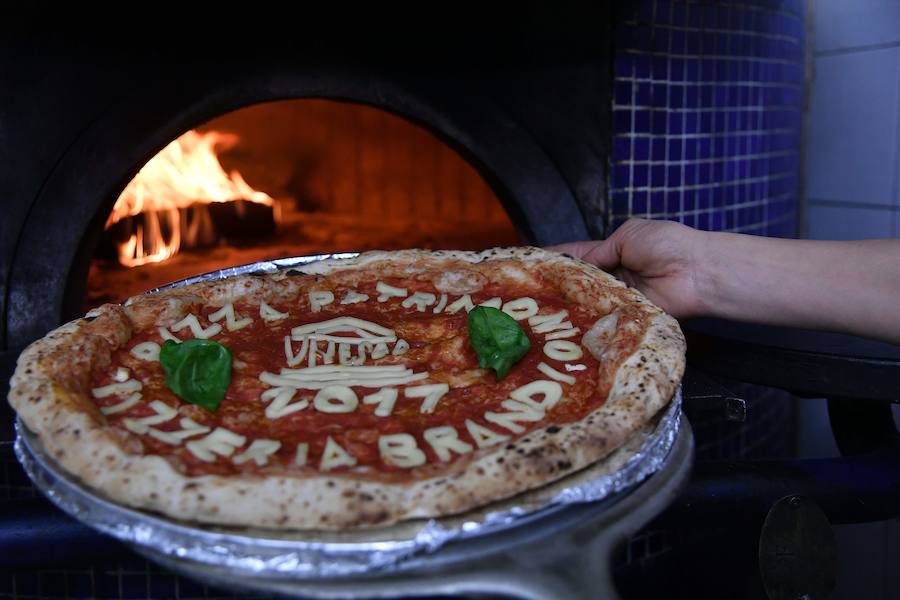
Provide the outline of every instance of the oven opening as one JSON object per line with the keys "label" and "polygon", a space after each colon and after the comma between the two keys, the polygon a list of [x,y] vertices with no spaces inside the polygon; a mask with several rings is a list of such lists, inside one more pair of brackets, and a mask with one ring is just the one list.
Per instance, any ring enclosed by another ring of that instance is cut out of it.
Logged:
{"label": "oven opening", "polygon": [[263,103],[227,113],[181,135],[148,161],[120,194],[104,224],[104,230],[92,258],[83,306],[85,311],[106,302],[119,302],[130,296],[171,281],[230,266],[295,255],[402,248],[471,249],[520,244],[522,240],[490,185],[462,155],[428,130],[391,113],[365,105],[321,99],[303,99]]}

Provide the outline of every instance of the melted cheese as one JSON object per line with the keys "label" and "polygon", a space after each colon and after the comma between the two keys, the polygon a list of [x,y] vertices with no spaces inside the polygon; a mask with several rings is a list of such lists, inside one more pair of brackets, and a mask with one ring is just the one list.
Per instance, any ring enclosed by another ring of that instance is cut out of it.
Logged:
{"label": "melted cheese", "polygon": [[386,417],[391,415],[398,396],[398,391],[396,388],[386,387],[372,394],[364,396],[363,401],[364,404],[377,404],[374,415],[380,417]]}
{"label": "melted cheese", "polygon": [[285,387],[275,387],[265,391],[261,394],[260,399],[264,402],[272,401],[266,408],[265,413],[266,417],[274,420],[304,409],[310,405],[308,399],[302,399],[292,404],[291,402],[297,391],[295,388]]}
{"label": "melted cheese", "polygon": [[537,302],[533,299],[529,297],[524,297],[504,303],[502,311],[518,321],[527,319],[537,314],[539,309]]}
{"label": "melted cheese", "polygon": [[585,370],[587,369],[586,365],[582,364],[571,364],[567,363],[563,366],[565,366],[566,370],[571,372],[574,371],[580,371]]}
{"label": "melted cheese", "polygon": [[100,408],[101,414],[108,415],[118,413],[126,410],[136,405],[140,400],[143,394],[136,392],[123,401],[115,405]]}
{"label": "melted cheese", "polygon": [[205,329],[201,326],[196,316],[192,314],[188,314],[185,318],[171,326],[172,331],[179,331],[186,328],[190,329],[195,338],[202,339],[208,339],[221,332],[222,328],[220,324],[215,324],[211,325]]}
{"label": "melted cheese", "polygon": [[226,321],[226,327],[228,331],[237,331],[252,324],[253,321],[251,317],[241,318],[236,314],[232,303],[227,303],[220,309],[210,314],[208,318],[210,322],[218,322],[224,318]]}
{"label": "melted cheese", "polygon": [[383,342],[378,342],[374,347],[371,353],[371,357],[373,360],[377,360],[389,354],[389,350],[387,344]]}
{"label": "melted cheese", "polygon": [[130,380],[130,371],[125,367],[120,366],[116,370],[112,378],[117,382],[124,382]]}
{"label": "melted cheese", "polygon": [[572,328],[549,333],[545,336],[545,340],[550,341],[550,340],[570,338],[570,337],[574,337],[580,332],[580,328]]}
{"label": "melted cheese", "polygon": [[205,462],[214,462],[216,457],[213,454],[218,454],[225,457],[231,456],[237,448],[243,446],[246,441],[245,436],[240,435],[221,427],[219,427],[202,439],[191,441],[186,444],[187,449],[197,458]]}
{"label": "melted cheese", "polygon": [[411,468],[423,465],[426,461],[426,456],[424,452],[418,448],[416,440],[412,435],[405,433],[384,435],[379,437],[378,444],[380,454],[383,461],[387,464],[403,468]]}
{"label": "melted cheese", "polygon": [[445,312],[450,314],[454,314],[463,308],[468,312],[474,308],[470,295],[467,294],[462,296],[452,303],[448,305]]}
{"label": "melted cheese", "polygon": [[92,389],[92,395],[96,398],[104,398],[109,396],[135,392],[141,390],[142,386],[141,382],[133,379],[122,382],[118,382],[95,388]]}
{"label": "melted cheese", "polygon": [[321,460],[319,466],[319,471],[327,471],[344,466],[351,467],[357,464],[357,460],[333,440],[331,436],[328,436]]}
{"label": "melted cheese", "polygon": [[420,408],[420,413],[425,414],[429,414],[433,412],[439,400],[450,391],[448,383],[438,383],[405,388],[404,393],[405,397],[412,398],[424,398]]}
{"label": "melted cheese", "polygon": [[[299,377],[288,375],[277,375],[264,371],[259,377],[260,381],[272,386],[284,386],[299,389],[322,389],[330,385],[338,384],[346,386],[357,386],[371,388],[378,388],[395,385],[404,385],[427,378],[430,375],[426,372],[412,373],[410,369],[405,369],[403,373],[382,373],[375,376],[365,373],[336,373],[326,378],[324,375],[318,379]],[[348,369],[379,368],[377,367],[342,367]],[[286,369],[282,371],[290,371]]]}
{"label": "melted cheese", "polygon": [[301,467],[306,465],[308,457],[308,451],[309,445],[305,442],[301,442],[297,444],[295,454],[294,464]]}
{"label": "melted cheese", "polygon": [[182,429],[169,432],[165,432],[151,427],[146,431],[148,435],[171,445],[180,445],[183,440],[194,435],[200,435],[209,432],[211,428],[200,425],[189,418],[183,418],[180,422]]}
{"label": "melted cheese", "polygon": [[502,305],[502,298],[498,297],[494,297],[478,305],[478,306],[494,308],[499,310]]}
{"label": "melted cheese", "polygon": [[[562,397],[562,387],[557,383],[553,381],[543,380],[536,380],[518,388],[510,393],[510,397],[515,400],[531,405],[542,411],[550,410]],[[544,396],[541,401],[534,400],[536,396]]]}
{"label": "melted cheese", "polygon": [[484,419],[498,425],[515,433],[523,433],[526,429],[516,423],[520,421],[531,422],[538,422],[544,417],[545,413],[540,407],[533,404],[511,399],[507,399],[501,403],[501,407],[509,411],[503,413],[485,412]]}
{"label": "melted cheese", "polygon": [[158,329],[159,334],[162,339],[167,341],[170,340],[176,342],[182,342],[179,338],[173,335],[167,328],[160,326]]}
{"label": "melted cheese", "polygon": [[394,330],[383,327],[375,323],[354,317],[348,317],[344,316],[316,323],[311,323],[295,327],[290,331],[295,338],[306,334],[327,333],[345,331],[355,331],[355,328],[361,329],[370,336],[392,337],[396,340]]}
{"label": "melted cheese", "polygon": [[326,350],[323,355],[323,363],[327,365],[333,364],[336,350],[336,345],[334,341],[329,341],[326,347]]}
{"label": "melted cheese", "polygon": [[299,350],[296,354],[292,354],[292,348],[291,337],[285,335],[284,340],[284,349],[287,363],[290,368],[301,363],[306,357],[309,347],[310,341],[308,338],[304,339]]}
{"label": "melted cheese", "polygon": [[349,387],[341,385],[331,385],[321,389],[315,396],[313,404],[314,408],[320,412],[336,414],[343,413],[350,413],[355,411],[358,405],[358,399],[354,391]]}
{"label": "melted cheese", "polygon": [[344,297],[339,303],[343,305],[354,304],[362,302],[368,301],[369,297],[367,294],[360,293],[354,290],[349,290]]}
{"label": "melted cheese", "polygon": [[467,431],[479,448],[485,448],[500,443],[509,439],[509,436],[498,433],[467,418],[465,422]]}
{"label": "melted cheese", "polygon": [[309,291],[308,296],[311,312],[320,312],[323,306],[330,304],[334,301],[334,294],[330,291]]}
{"label": "melted cheese", "polygon": [[446,462],[450,460],[452,452],[462,455],[470,452],[474,449],[472,445],[459,439],[457,431],[451,426],[441,426],[428,429],[423,432],[423,437],[430,446],[441,461]]}
{"label": "melted cheese", "polygon": [[540,362],[537,367],[539,371],[551,378],[564,383],[572,385],[576,383],[576,378],[572,376],[560,372],[546,364],[547,363]]}
{"label": "melted cheese", "polygon": [[148,341],[147,342],[143,342],[136,345],[129,351],[131,355],[141,360],[148,361],[156,361],[159,359],[160,345],[154,342]]}
{"label": "melted cheese", "polygon": [[402,298],[407,296],[407,290],[403,288],[398,288],[379,281],[376,285],[376,290],[380,293],[376,300],[379,302],[384,302],[392,298]]}
{"label": "melted cheese", "polygon": [[404,308],[409,308],[415,305],[417,312],[425,312],[426,307],[430,306],[436,302],[436,298],[435,294],[426,292],[417,291],[403,301],[401,304]]}
{"label": "melted cheese", "polygon": [[402,339],[401,339],[396,342],[391,354],[396,356],[401,355],[407,352],[410,348],[409,343]]}
{"label": "melted cheese", "polygon": [[233,464],[239,465],[252,460],[258,466],[264,466],[268,463],[269,457],[280,449],[281,445],[280,441],[268,439],[258,439],[253,441],[247,449],[242,453],[232,459]]}
{"label": "melted cheese", "polygon": [[271,322],[283,319],[289,317],[288,313],[279,311],[270,306],[263,300],[260,302],[259,311],[260,318],[267,322]]}
{"label": "melted cheese", "polygon": [[563,362],[580,359],[583,355],[581,347],[573,342],[566,340],[553,340],[545,343],[543,350],[546,356],[554,360],[563,361]]}
{"label": "melted cheese", "polygon": [[447,304],[448,299],[448,295],[446,293],[442,293],[439,300],[437,305],[435,307],[432,312],[435,314],[439,314],[443,311]]}
{"label": "melted cheese", "polygon": [[573,327],[571,323],[563,320],[569,316],[567,310],[563,310],[549,315],[536,315],[529,318],[528,322],[534,332],[540,334],[563,329],[570,329]]}
{"label": "melted cheese", "polygon": [[126,428],[135,433],[142,434],[146,434],[150,426],[159,424],[174,419],[178,413],[176,409],[159,400],[154,400],[149,405],[156,413],[155,415],[134,419],[124,419],[123,422]]}

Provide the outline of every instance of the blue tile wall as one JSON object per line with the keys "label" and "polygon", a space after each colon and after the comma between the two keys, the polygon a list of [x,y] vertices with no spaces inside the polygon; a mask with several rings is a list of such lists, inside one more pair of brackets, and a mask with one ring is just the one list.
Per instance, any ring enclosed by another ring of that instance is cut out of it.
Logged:
{"label": "blue tile wall", "polygon": [[755,0],[743,2],[689,2],[682,0],[639,0],[621,7],[615,30],[615,74],[613,110],[614,131],[607,224],[608,231],[631,216],[675,220],[694,227],[783,237],[795,235],[799,188],[805,45],[804,0]]}

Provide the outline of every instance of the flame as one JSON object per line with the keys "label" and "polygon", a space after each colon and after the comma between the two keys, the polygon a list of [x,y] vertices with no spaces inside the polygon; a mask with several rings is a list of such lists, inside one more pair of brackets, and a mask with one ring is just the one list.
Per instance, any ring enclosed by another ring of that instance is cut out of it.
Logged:
{"label": "flame", "polygon": [[[117,245],[120,264],[131,267],[166,260],[178,252],[182,241],[182,219],[179,210],[198,204],[246,200],[271,206],[274,202],[268,194],[253,189],[237,171],[226,173],[219,162],[217,152],[235,146],[239,136],[213,131],[203,133],[190,130],[169,144],[145,165],[119,196],[105,225],[106,229],[125,218],[144,214],[143,225],[138,223],[128,240]],[[197,233],[196,223],[190,226],[184,237],[189,238]]]}

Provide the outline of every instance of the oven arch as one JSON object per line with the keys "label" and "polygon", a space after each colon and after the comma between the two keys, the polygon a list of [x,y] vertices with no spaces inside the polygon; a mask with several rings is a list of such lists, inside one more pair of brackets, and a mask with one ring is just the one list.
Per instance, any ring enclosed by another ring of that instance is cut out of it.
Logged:
{"label": "oven arch", "polygon": [[287,99],[316,98],[360,103],[388,111],[427,129],[473,165],[496,193],[515,226],[530,243],[544,245],[587,237],[588,230],[573,191],[548,153],[514,115],[476,89],[479,83],[457,78],[405,78],[350,68],[273,68],[263,71],[248,68],[189,79],[185,74],[167,82],[167,92],[148,98],[129,97],[113,104],[73,142],[48,177],[32,205],[18,241],[10,272],[7,316],[7,345],[14,347],[29,343],[60,322],[78,315],[89,263],[105,220],[120,191],[152,156],[183,132],[227,112],[262,102]]}

